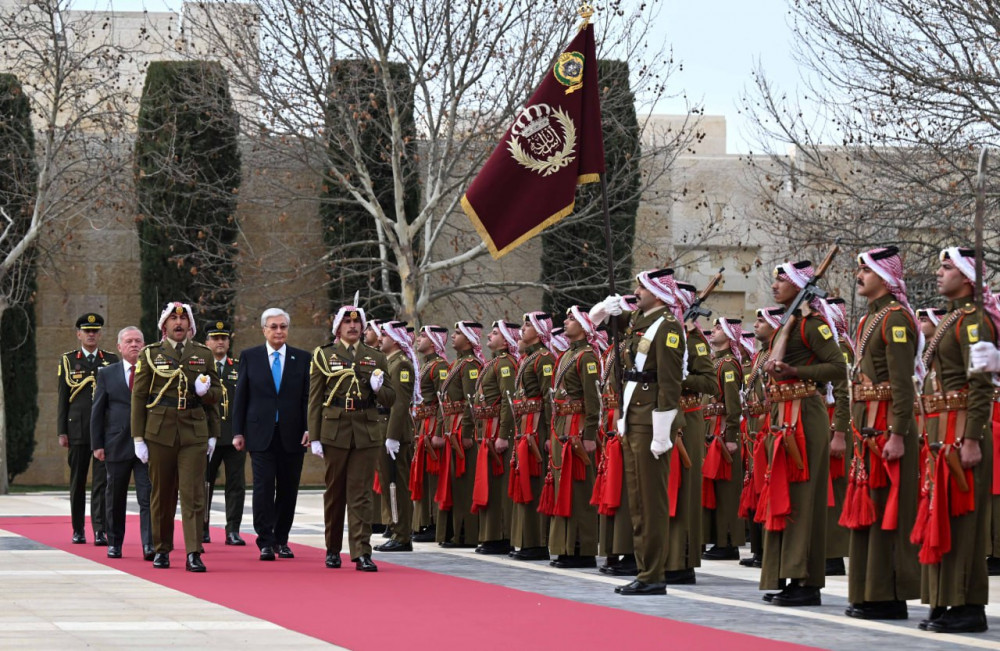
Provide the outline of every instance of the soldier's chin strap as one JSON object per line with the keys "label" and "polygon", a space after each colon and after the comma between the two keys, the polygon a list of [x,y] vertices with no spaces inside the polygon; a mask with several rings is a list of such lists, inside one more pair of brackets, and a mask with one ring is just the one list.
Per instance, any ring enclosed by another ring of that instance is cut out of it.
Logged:
{"label": "soldier's chin strap", "polygon": [[[186,376],[183,372],[183,368],[179,366],[178,368],[172,371],[165,371],[157,368],[150,356],[150,349],[146,347],[145,354],[146,360],[153,374],[167,380],[163,387],[161,388],[152,402],[146,404],[146,408],[149,409],[157,405],[175,380],[177,380],[177,389],[179,402],[187,393],[188,381]],[[152,389],[152,381],[149,388]]]}
{"label": "soldier's chin strap", "polygon": [[360,385],[353,367],[349,368],[345,368],[337,371],[331,371],[324,356],[321,353],[321,349],[317,348],[314,352],[313,359],[313,364],[318,371],[327,378],[327,384],[332,379],[336,379],[335,383],[323,404],[324,407],[329,407],[337,391],[345,379],[349,379],[349,385],[347,391],[347,395],[351,395],[352,389],[356,396],[361,397]]}

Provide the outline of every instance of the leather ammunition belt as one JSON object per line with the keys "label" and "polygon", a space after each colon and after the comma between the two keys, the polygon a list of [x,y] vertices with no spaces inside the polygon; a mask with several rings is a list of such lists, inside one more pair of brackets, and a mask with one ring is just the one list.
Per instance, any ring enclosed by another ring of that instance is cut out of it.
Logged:
{"label": "leather ammunition belt", "polygon": [[818,395],[815,383],[802,381],[770,385],[767,388],[768,398],[772,403],[777,402],[785,402],[802,399]]}
{"label": "leather ammunition belt", "polygon": [[542,411],[543,405],[541,398],[527,398],[514,403],[514,409],[515,415],[519,417],[531,413],[538,413]]}
{"label": "leather ammunition belt", "polygon": [[852,384],[853,400],[856,402],[892,401],[891,385],[887,382],[878,384]]}
{"label": "leather ammunition belt", "polygon": [[164,395],[158,402],[156,405],[179,410],[188,410],[203,407],[203,405],[199,398],[193,396],[185,399],[178,400],[178,398]]}
{"label": "leather ammunition belt", "polygon": [[701,398],[700,394],[682,394],[679,399],[679,409],[684,410],[692,410],[701,407]]}
{"label": "leather ammunition belt", "polygon": [[414,417],[419,420],[433,417],[437,415],[438,409],[436,405],[421,405],[414,408]]}
{"label": "leather ammunition belt", "polygon": [[602,395],[602,399],[605,409],[608,410],[619,409],[619,402],[617,394],[612,393],[608,394]]}
{"label": "leather ammunition belt", "polygon": [[461,415],[466,409],[466,403],[463,401],[444,401],[442,404],[442,410],[446,416]]}
{"label": "leather ammunition belt", "polygon": [[582,400],[571,400],[555,404],[555,411],[557,416],[564,416],[576,414],[580,414],[584,412],[584,405]]}
{"label": "leather ammunition belt", "polygon": [[965,410],[967,406],[968,393],[967,390],[961,390],[942,393],[937,393],[920,396],[923,402],[925,412],[929,414],[953,411]]}
{"label": "leather ammunition belt", "polygon": [[767,414],[769,409],[769,404],[763,403],[755,402],[757,403],[748,403],[747,407],[747,411],[750,417],[758,417]]}
{"label": "leather ammunition belt", "polygon": [[722,416],[726,414],[725,403],[714,402],[704,406],[703,411],[705,418],[711,417]]}
{"label": "leather ammunition belt", "polygon": [[330,406],[342,408],[346,411],[355,411],[376,407],[376,402],[374,396],[367,399],[357,398],[345,398],[333,397],[330,402]]}
{"label": "leather ammunition belt", "polygon": [[478,420],[486,420],[499,417],[500,413],[500,406],[499,402],[493,405],[475,406],[474,405],[473,410],[474,417]]}
{"label": "leather ammunition belt", "polygon": [[632,370],[628,370],[623,373],[624,380],[647,384],[657,382],[657,375],[655,371],[643,371],[643,372]]}

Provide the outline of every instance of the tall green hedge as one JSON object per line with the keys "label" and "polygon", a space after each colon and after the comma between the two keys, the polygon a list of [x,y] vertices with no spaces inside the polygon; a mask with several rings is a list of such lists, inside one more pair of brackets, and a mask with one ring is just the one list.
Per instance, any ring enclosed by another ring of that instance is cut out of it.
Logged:
{"label": "tall green hedge", "polygon": [[225,71],[218,62],[154,62],[149,65],[140,105],[135,160],[135,178],[138,200],[141,271],[142,329],[149,342],[160,338],[156,323],[166,301],[179,300],[193,304],[198,321],[220,319],[231,321],[234,311],[236,268],[236,240],[239,230],[236,218],[237,193],[241,180],[241,157],[238,145],[238,116],[234,110]]}
{"label": "tall green hedge", "polygon": [[[405,198],[403,215],[396,215],[392,159],[391,127],[386,88],[378,62],[351,59],[335,61],[331,71],[331,90],[327,110],[328,170],[337,169],[349,176],[351,184],[359,184],[361,170],[367,173],[383,211],[392,219],[414,220],[420,209],[419,176],[416,161],[416,129],[413,114],[414,94],[407,67],[402,64],[390,64],[388,69],[395,103],[398,108],[405,145],[401,165]],[[380,254],[375,220],[366,209],[357,202],[332,172],[328,171],[321,198],[320,215],[324,230],[324,240],[330,252],[328,294],[331,311],[350,301],[357,290],[369,316],[384,319],[394,317],[389,295],[384,292],[380,273],[383,263],[393,266],[396,262],[390,251],[383,262]],[[389,293],[399,292],[399,275],[391,269]]]}
{"label": "tall green hedge", "polygon": [[[11,272],[0,277],[0,293],[6,306],[0,319],[0,354],[5,405],[6,431],[7,479],[11,481],[26,470],[31,462],[36,443],[34,433],[38,415],[35,313],[34,309],[36,265],[35,251],[32,246]],[[0,245],[0,257],[6,256],[14,245],[21,241],[29,226],[33,209],[37,171],[34,155],[34,138],[30,120],[29,104],[16,77],[9,74],[0,74],[0,207],[14,221],[8,236]]]}
{"label": "tall green hedge", "polygon": [[[598,60],[598,82],[601,90],[602,128],[604,138],[607,186],[617,289],[621,294],[631,289],[635,224],[639,203],[640,174],[639,163],[641,147],[633,94],[630,88],[628,62],[614,60]],[[600,184],[592,183],[578,188],[574,214],[543,233],[541,281],[553,287],[543,295],[543,308],[559,321],[567,308],[575,303],[589,307],[607,295],[607,263],[605,230],[601,202]]]}

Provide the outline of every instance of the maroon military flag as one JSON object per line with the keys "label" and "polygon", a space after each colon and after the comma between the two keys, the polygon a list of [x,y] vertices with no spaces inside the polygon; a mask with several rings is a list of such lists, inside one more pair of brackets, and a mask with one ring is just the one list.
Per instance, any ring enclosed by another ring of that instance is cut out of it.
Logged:
{"label": "maroon military flag", "polygon": [[577,185],[598,181],[605,168],[600,106],[597,82],[597,64],[593,29],[586,15],[584,23],[519,114],[462,198],[462,206],[496,260],[573,212]]}

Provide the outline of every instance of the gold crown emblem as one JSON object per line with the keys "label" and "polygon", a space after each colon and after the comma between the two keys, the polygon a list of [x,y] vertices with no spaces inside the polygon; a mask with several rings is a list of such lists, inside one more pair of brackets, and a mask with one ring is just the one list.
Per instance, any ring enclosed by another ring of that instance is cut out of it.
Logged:
{"label": "gold crown emblem", "polygon": [[89,323],[94,323],[96,322],[96,318],[95,315],[89,315],[87,319]]}
{"label": "gold crown emblem", "polygon": [[174,313],[178,315],[183,315],[184,313],[184,309],[182,306],[178,306],[174,308]]}
{"label": "gold crown emblem", "polygon": [[358,312],[356,311],[352,311],[348,313],[348,318],[353,319],[358,319],[359,317]]}
{"label": "gold crown emblem", "polygon": [[220,321],[216,323],[216,328],[221,330],[222,328],[223,330],[224,326],[223,322]]}

